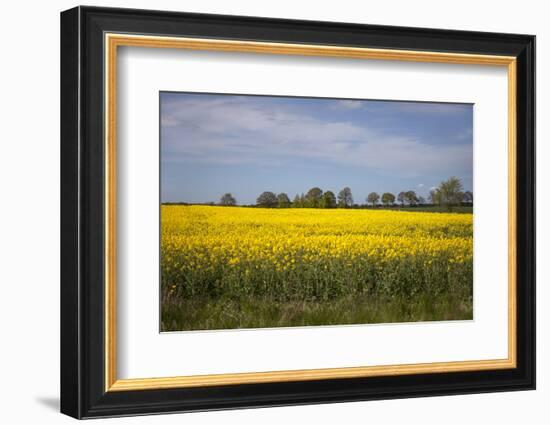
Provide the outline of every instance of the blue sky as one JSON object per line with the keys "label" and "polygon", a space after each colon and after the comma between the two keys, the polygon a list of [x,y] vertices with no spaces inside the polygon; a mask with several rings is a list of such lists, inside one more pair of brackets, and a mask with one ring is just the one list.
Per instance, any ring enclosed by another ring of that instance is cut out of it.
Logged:
{"label": "blue sky", "polygon": [[457,176],[462,180],[465,190],[472,190],[473,166],[473,106],[468,104],[433,103],[237,95],[160,92],[161,146],[161,202],[217,202],[224,193],[231,192],[240,204],[253,204],[262,191],[285,192],[291,199],[315,186],[336,193],[346,186],[350,186],[356,203],[364,203],[369,192],[398,192],[412,189],[425,198],[431,188],[450,176]]}

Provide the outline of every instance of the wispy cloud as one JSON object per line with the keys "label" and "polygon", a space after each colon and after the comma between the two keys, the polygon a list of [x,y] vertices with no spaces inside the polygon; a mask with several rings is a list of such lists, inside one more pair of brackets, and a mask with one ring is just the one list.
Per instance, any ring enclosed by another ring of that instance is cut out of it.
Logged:
{"label": "wispy cloud", "polygon": [[363,107],[364,104],[365,103],[357,100],[350,100],[344,99],[346,100],[335,100],[332,106],[336,109],[340,108],[341,109],[358,109]]}
{"label": "wispy cloud", "polygon": [[[326,106],[314,108],[300,108],[293,102],[243,96],[181,97],[167,98],[162,105],[162,139],[163,161],[220,164],[254,164],[264,166],[283,166],[289,161],[316,161],[398,173],[409,176],[421,175],[426,170],[456,173],[472,164],[472,144],[461,143],[432,144],[415,134],[405,135],[390,128],[382,129],[369,125],[368,116],[361,120],[338,117],[323,112],[323,108],[329,110],[335,106],[355,111],[361,108],[362,102],[353,100],[325,101]],[[429,104],[436,115],[450,106]],[[396,103],[394,108],[415,111],[409,103]],[[423,113],[427,113],[426,106],[420,103]]]}

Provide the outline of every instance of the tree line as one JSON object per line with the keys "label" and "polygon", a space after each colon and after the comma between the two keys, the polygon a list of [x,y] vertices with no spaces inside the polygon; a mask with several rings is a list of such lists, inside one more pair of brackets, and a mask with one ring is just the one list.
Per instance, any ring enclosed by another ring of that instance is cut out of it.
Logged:
{"label": "tree line", "polygon": [[[385,192],[380,195],[376,192],[369,193],[366,199],[366,205],[355,205],[350,187],[345,187],[335,195],[331,190],[325,191],[318,187],[313,187],[304,194],[296,195],[292,201],[286,193],[276,193],[269,191],[262,192],[256,200],[255,206],[266,208],[321,208],[325,209],[361,207],[368,206],[375,207],[381,205],[388,207],[399,205],[403,207],[431,204],[446,207],[450,212],[454,206],[465,204],[473,205],[473,195],[471,191],[463,191],[462,182],[455,176],[441,182],[439,186],[431,190],[427,201],[422,196],[418,196],[415,191],[411,190],[399,192],[397,198],[393,193]],[[225,206],[237,206],[237,201],[231,193],[226,193],[221,198],[219,204]]]}

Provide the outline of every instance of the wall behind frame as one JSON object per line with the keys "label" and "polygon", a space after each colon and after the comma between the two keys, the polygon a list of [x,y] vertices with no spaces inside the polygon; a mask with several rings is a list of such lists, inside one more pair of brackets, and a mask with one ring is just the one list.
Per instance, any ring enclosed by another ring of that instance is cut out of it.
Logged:
{"label": "wall behind frame", "polygon": [[[49,2],[11,2],[4,6],[0,31],[4,41],[0,84],[2,121],[0,151],[0,193],[2,197],[0,212],[0,291],[0,322],[3,350],[0,356],[0,371],[3,381],[0,391],[4,401],[1,416],[3,422],[16,424],[35,420],[45,424],[74,423],[73,419],[58,414],[59,370],[59,28],[59,11],[76,6],[77,2],[56,0]],[[550,222],[538,220],[538,283],[537,293],[538,353],[538,391],[369,402],[268,409],[112,419],[108,423],[141,424],[178,424],[184,421],[189,424],[271,424],[311,422],[325,424],[342,422],[363,424],[367,417],[370,423],[447,424],[465,424],[473,421],[515,425],[519,422],[544,423],[549,415],[544,402],[550,398],[550,352],[549,312],[550,290],[543,283],[550,281],[550,265],[542,260],[550,256]],[[352,0],[324,2],[282,0],[265,2],[249,0],[188,0],[184,2],[166,0],[97,1],[90,4],[99,6],[146,8],[228,14],[486,31],[537,34],[538,90],[537,108],[538,118],[550,115],[550,83],[545,76],[550,74],[550,35],[543,3],[532,0],[517,2],[491,0],[483,3],[470,0],[448,4],[436,1],[357,2]],[[539,189],[537,216],[550,216],[550,199]],[[538,143],[538,165],[550,161],[550,146],[546,143]],[[540,119],[537,140],[550,140],[550,123]],[[550,179],[550,167],[538,166],[539,188]]]}

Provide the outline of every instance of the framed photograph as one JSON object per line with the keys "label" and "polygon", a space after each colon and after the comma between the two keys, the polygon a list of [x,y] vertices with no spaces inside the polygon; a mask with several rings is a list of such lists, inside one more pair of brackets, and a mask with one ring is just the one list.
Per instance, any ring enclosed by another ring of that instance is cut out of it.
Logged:
{"label": "framed photograph", "polygon": [[61,259],[61,412],[79,418],[535,389],[535,36],[119,9],[79,7],[61,13]]}

